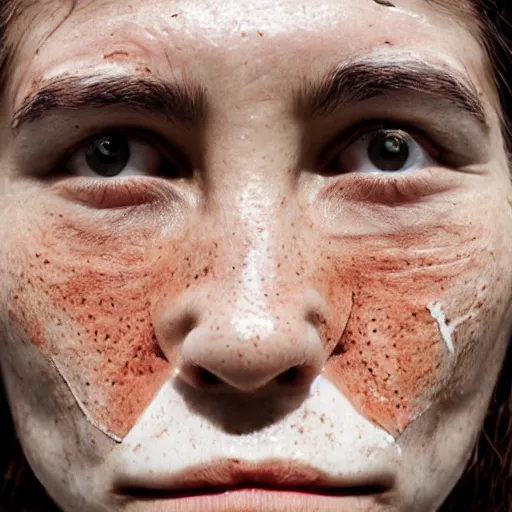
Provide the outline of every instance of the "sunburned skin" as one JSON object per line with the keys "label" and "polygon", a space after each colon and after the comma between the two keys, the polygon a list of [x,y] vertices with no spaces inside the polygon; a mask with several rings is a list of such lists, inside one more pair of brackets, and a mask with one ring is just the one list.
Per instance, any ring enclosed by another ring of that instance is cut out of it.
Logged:
{"label": "sunburned skin", "polygon": [[[141,2],[80,5],[56,31],[56,19],[68,12],[59,2],[55,18],[40,12],[30,30],[20,22],[22,38],[7,87],[0,156],[6,173],[0,184],[0,320],[2,372],[25,450],[38,477],[63,510],[148,512],[204,510],[155,499],[115,502],[120,486],[170,490],[169,483],[205,473],[211,479],[251,480],[256,463],[261,478],[288,478],[287,468],[294,461],[314,480],[319,472],[341,479],[376,474],[394,487],[390,495],[357,499],[357,505],[337,497],[320,511],[433,512],[460,477],[484,416],[511,328],[512,196],[493,83],[486,78],[485,56],[457,6],[451,18],[434,3],[415,0],[353,2],[349,0],[263,2],[211,1]],[[356,60],[404,68],[446,70],[483,104],[477,109],[445,98],[454,87],[429,95],[417,83],[375,96],[347,95],[336,110],[309,116],[300,95],[329,71]],[[129,103],[99,108],[81,104],[80,83],[125,76],[164,81],[206,95],[201,119],[182,121]],[[123,177],[99,177],[72,159],[92,134],[133,127],[135,137],[156,134],[149,156],[134,145],[131,166]],[[405,171],[368,170],[368,159],[357,141],[381,123],[409,133],[418,164]],[[177,173],[154,171],[156,155],[183,162]],[[60,439],[65,438],[66,451],[42,458]],[[221,473],[213,476],[203,466],[218,461]],[[61,96],[36,96],[54,85]],[[209,510],[255,510],[220,505]],[[64,105],[50,114],[39,105]],[[98,17],[109,20],[108,29],[99,28]],[[307,504],[293,512],[317,510]],[[37,366],[50,384],[31,370]],[[56,421],[67,413],[69,423]]]}

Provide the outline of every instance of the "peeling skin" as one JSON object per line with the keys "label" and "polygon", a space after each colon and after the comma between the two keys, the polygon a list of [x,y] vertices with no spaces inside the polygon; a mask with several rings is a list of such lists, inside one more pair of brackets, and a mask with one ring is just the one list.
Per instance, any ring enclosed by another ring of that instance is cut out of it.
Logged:
{"label": "peeling skin", "polygon": [[449,325],[442,310],[442,305],[437,302],[431,302],[427,307],[430,312],[432,316],[436,321],[439,327],[440,334],[450,354],[454,354],[454,350],[452,337],[455,327],[454,325]]}
{"label": "peeling skin", "polygon": [[[465,322],[470,321],[482,306],[483,302],[478,296],[476,302],[467,313],[458,319],[448,319],[445,315],[442,304],[438,302],[432,302],[427,306],[432,316],[437,322],[441,336],[447,347],[448,351],[452,354],[454,353],[453,339],[453,334],[458,327]],[[480,290],[477,290],[477,296],[480,294]]]}
{"label": "peeling skin", "polygon": [[[170,11],[168,1],[84,3],[40,48],[36,42],[52,30],[55,16],[27,16],[43,21],[19,31],[23,35],[6,88],[14,111],[51,77],[130,74],[201,85],[207,93],[207,119],[191,127],[121,106],[53,112],[10,130],[11,111],[4,113],[2,164],[8,176],[0,185],[0,319],[2,376],[9,385],[17,425],[31,424],[21,439],[40,477],[65,510],[74,510],[74,497],[86,496],[84,510],[119,510],[110,504],[113,477],[126,470],[151,477],[157,461],[164,479],[171,461],[211,462],[215,456],[253,457],[293,459],[311,454],[322,470],[352,475],[374,463],[396,476],[396,500],[388,510],[432,511],[460,475],[481,424],[508,339],[512,321],[506,314],[512,287],[512,220],[509,177],[498,118],[492,106],[494,91],[484,72],[485,55],[465,23],[440,13],[424,0],[400,0],[400,9],[371,2],[330,0],[304,3],[303,10],[292,0],[254,2],[177,0]],[[483,128],[470,116],[416,92],[391,91],[388,98],[370,98],[311,120],[297,115],[293,91],[327,72],[361,54],[375,57],[382,49],[390,65],[408,57],[446,69],[475,83],[489,124]],[[419,169],[393,173],[368,172],[366,168],[326,173],[320,157],[342,149],[331,143],[358,122],[398,117],[439,139],[465,163],[424,160]],[[128,126],[154,133],[183,154],[183,174],[149,176],[140,160],[138,177],[78,179],[51,164],[97,130]],[[43,383],[48,400],[33,399],[44,414],[30,414],[31,388],[17,374],[31,374],[27,346],[41,359],[50,379],[65,388],[71,422],[95,432],[108,446],[92,447],[89,435],[82,435],[57,469],[39,456],[47,436],[69,439],[73,428],[61,426],[54,411],[62,396]],[[455,456],[438,453],[435,439],[446,439]],[[84,464],[82,445],[96,455]],[[93,468],[95,480],[79,477]],[[360,510],[384,510],[376,503]],[[336,456],[347,449],[352,461]],[[422,18],[400,16],[402,9]],[[108,32],[98,20],[110,19]],[[216,394],[209,384],[230,392]],[[93,494],[101,506],[89,506]]]}

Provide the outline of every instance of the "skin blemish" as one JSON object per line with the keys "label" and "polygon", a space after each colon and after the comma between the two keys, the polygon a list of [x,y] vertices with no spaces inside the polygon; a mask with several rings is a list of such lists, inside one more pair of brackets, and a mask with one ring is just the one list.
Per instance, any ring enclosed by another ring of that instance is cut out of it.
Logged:
{"label": "skin blemish", "polygon": [[391,2],[387,0],[374,0],[374,2],[380,5],[388,7],[395,7],[395,5]]}
{"label": "skin blemish", "polygon": [[436,321],[438,325],[441,336],[447,348],[449,353],[454,354],[454,349],[452,335],[455,327],[454,325],[450,325],[446,318],[441,305],[439,302],[431,302],[427,307],[430,312],[432,316]]}
{"label": "skin blemish", "polygon": [[129,57],[129,53],[125,51],[117,50],[104,55],[104,57],[103,58],[107,60],[110,59],[116,60],[116,59]]}

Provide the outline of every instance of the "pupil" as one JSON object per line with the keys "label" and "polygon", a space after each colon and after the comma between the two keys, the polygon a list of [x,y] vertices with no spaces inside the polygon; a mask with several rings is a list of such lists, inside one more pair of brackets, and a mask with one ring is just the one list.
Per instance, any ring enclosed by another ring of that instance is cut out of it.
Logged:
{"label": "pupil", "polygon": [[368,152],[371,162],[379,169],[385,171],[400,171],[405,165],[409,156],[409,147],[407,142],[399,134],[384,130],[377,133],[371,142]]}
{"label": "pupil", "polygon": [[129,146],[126,137],[122,134],[110,134],[100,136],[93,139],[88,145],[86,152],[86,162],[93,171],[99,175],[106,177],[110,177],[115,176],[121,172],[126,166],[129,160],[130,156]]}

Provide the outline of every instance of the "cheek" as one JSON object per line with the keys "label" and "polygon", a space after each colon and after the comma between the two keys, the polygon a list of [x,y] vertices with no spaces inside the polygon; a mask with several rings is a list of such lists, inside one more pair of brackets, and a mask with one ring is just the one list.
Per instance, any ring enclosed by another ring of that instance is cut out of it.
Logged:
{"label": "cheek", "polygon": [[[15,283],[11,290],[9,302],[10,324],[20,326],[27,337],[49,357],[66,382],[87,417],[107,434],[117,439],[124,437],[153,398],[173,368],[174,362],[165,360],[155,337],[151,316],[152,300],[165,283],[165,291],[170,301],[184,289],[188,273],[183,270],[175,271],[161,261],[182,261],[186,258],[177,250],[170,255],[161,249],[150,255],[144,246],[154,233],[126,229],[121,237],[102,238],[58,222],[48,219],[47,228],[32,229],[32,234],[14,247],[13,253],[23,254],[24,263],[20,272],[11,276],[10,282]],[[182,277],[173,279],[170,274]]]}
{"label": "cheek", "polygon": [[[397,435],[428,408],[447,384],[462,353],[466,351],[468,344],[481,343],[490,338],[485,327],[489,325],[489,312],[497,307],[487,292],[499,278],[492,250],[482,246],[479,237],[465,236],[457,240],[452,238],[449,250],[445,245],[442,250],[423,250],[420,242],[413,247],[390,251],[381,243],[372,247],[366,247],[351,261],[359,261],[337,269],[335,280],[351,283],[353,300],[351,313],[336,354],[329,361],[325,369],[327,375],[365,416],[393,435]],[[393,241],[388,247],[404,247],[397,241]]]}

